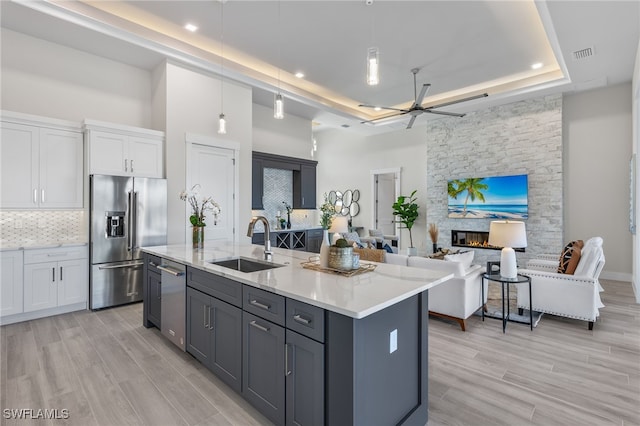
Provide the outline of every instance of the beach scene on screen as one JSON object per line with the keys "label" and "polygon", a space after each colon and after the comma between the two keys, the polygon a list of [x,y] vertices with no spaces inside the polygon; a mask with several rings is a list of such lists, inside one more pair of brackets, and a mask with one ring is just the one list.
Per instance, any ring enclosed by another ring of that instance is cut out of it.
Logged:
{"label": "beach scene on screen", "polygon": [[448,180],[448,218],[455,218],[504,219],[522,220],[528,218],[528,175],[523,175],[503,176],[479,178],[469,178]]}

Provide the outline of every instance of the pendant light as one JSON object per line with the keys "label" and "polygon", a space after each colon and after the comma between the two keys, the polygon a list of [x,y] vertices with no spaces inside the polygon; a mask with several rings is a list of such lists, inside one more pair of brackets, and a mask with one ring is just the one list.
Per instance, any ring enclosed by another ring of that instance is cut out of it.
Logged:
{"label": "pendant light", "polygon": [[[366,80],[368,85],[377,85],[379,82],[379,49],[376,47],[369,47],[367,50],[367,71]],[[374,36],[374,13],[372,8],[371,11],[371,33],[372,45],[375,39]],[[373,3],[373,0],[366,0],[365,4],[370,7]]]}
{"label": "pendant light", "polygon": [[223,99],[224,67],[224,43],[223,39],[224,35],[224,4],[225,0],[220,0],[221,10],[220,17],[220,38],[221,50],[220,48],[221,57],[220,70],[221,68],[220,79],[220,110],[221,112],[219,116],[218,131],[219,134],[226,134],[226,121],[224,111],[223,113],[224,107]]}
{"label": "pendant light", "polygon": [[278,57],[278,90],[274,97],[274,119],[284,119],[284,103],[282,94],[280,92],[280,71],[281,49],[281,43],[280,30],[281,26],[280,19],[280,0],[277,4],[278,8],[278,24],[277,28]]}

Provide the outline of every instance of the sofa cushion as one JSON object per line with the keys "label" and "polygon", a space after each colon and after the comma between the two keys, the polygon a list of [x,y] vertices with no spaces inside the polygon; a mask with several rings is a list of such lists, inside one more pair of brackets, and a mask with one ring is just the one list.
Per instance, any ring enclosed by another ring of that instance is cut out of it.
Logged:
{"label": "sofa cushion", "polygon": [[407,261],[407,265],[411,267],[417,267],[445,272],[454,274],[454,277],[463,277],[467,274],[463,267],[462,262],[446,261],[415,256],[410,256]]}
{"label": "sofa cushion", "polygon": [[594,246],[589,248],[584,254],[581,258],[579,263],[575,270],[575,275],[594,277],[598,266],[598,262],[603,255],[603,251],[601,247]]}
{"label": "sofa cushion", "polygon": [[444,261],[455,262],[461,262],[464,270],[466,271],[469,269],[474,258],[474,251],[471,250],[469,251],[456,254],[449,254],[444,256]]}
{"label": "sofa cushion", "polygon": [[577,240],[571,242],[566,245],[561,254],[559,260],[557,272],[563,274],[573,274],[580,260],[581,256],[582,249],[584,246],[584,242],[581,240]]}

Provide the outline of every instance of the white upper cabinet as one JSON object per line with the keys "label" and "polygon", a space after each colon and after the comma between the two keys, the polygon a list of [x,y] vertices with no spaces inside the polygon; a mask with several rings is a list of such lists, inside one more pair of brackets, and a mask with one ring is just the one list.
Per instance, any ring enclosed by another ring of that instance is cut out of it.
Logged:
{"label": "white upper cabinet", "polygon": [[88,143],[89,155],[89,174],[98,174],[147,177],[155,177],[160,178],[164,177],[163,157],[164,145],[164,133],[152,130],[119,125],[89,120],[85,120],[85,126]]}
{"label": "white upper cabinet", "polygon": [[79,128],[74,128],[58,120],[39,119],[32,116],[2,112],[0,147],[1,169],[0,173],[1,193],[0,207],[25,209],[42,208],[83,208],[83,136]]}

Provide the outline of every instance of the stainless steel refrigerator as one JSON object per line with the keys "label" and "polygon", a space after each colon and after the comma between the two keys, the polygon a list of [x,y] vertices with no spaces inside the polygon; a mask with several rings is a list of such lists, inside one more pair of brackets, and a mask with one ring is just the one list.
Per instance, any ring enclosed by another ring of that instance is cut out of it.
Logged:
{"label": "stainless steel refrigerator", "polygon": [[166,244],[167,236],[167,187],[165,179],[96,175],[90,175],[90,310],[99,309],[143,300],[143,263],[140,247],[162,245]]}

